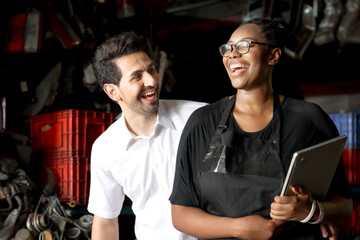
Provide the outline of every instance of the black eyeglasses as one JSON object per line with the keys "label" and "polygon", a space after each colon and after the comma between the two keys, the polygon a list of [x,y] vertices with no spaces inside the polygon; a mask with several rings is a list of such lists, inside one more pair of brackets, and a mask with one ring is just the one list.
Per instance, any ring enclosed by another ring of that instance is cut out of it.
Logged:
{"label": "black eyeglasses", "polygon": [[252,44],[256,44],[273,46],[273,45],[268,43],[264,43],[247,40],[242,40],[234,44],[224,44],[219,47],[219,51],[222,57],[228,57],[233,50],[233,47],[235,47],[236,51],[240,54],[245,54],[249,52],[251,45]]}

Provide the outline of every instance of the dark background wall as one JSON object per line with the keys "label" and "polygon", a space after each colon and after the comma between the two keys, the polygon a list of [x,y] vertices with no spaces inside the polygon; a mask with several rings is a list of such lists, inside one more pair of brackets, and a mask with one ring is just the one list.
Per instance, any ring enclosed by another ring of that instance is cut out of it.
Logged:
{"label": "dark background wall", "polygon": [[[1,70],[0,81],[0,97],[6,97],[7,111],[7,129],[28,135],[29,117],[34,114],[72,108],[107,111],[120,111],[99,89],[91,90],[83,83],[84,74],[83,69],[91,60],[95,47],[110,36],[126,30],[133,30],[147,37],[156,54],[160,49],[167,54],[168,65],[164,77],[163,98],[177,98],[213,102],[235,92],[232,87],[222,64],[222,60],[218,52],[218,46],[227,41],[230,35],[251,11],[264,7],[263,15],[275,17],[286,16],[293,29],[293,35],[289,35],[289,43],[301,45],[302,40],[297,38],[306,36],[306,32],[301,33],[301,11],[305,5],[311,5],[314,1],[292,1],[288,0],[256,1],[235,0],[231,1],[217,1],[205,0],[181,1],[101,0],[31,0],[4,1],[0,14],[0,41],[1,51],[0,66]],[[283,53],[283,58],[276,70],[273,81],[275,90],[287,96],[303,98],[305,91],[300,87],[304,84],[355,81],[355,88],[351,87],[343,91],[360,91],[359,83],[360,77],[356,56],[360,53],[360,44],[349,44],[342,46],[336,39],[330,43],[318,46],[312,41],[301,58],[295,58]],[[31,12],[35,10],[43,12],[41,49],[35,53],[6,53],[7,39],[9,32],[9,18],[15,14]],[[78,36],[81,41],[77,46],[65,47],[61,44],[60,38],[54,34],[53,26],[49,22],[46,16],[48,12],[60,13]],[[53,95],[51,104],[43,104],[35,90],[55,65],[60,62],[61,69],[57,87]],[[324,16],[324,1],[319,1],[319,10],[316,19],[317,26]],[[133,14],[127,17],[119,16],[120,11],[133,6]],[[42,105],[39,111],[29,111],[29,108]],[[28,89],[24,91],[21,87],[24,81]]]}

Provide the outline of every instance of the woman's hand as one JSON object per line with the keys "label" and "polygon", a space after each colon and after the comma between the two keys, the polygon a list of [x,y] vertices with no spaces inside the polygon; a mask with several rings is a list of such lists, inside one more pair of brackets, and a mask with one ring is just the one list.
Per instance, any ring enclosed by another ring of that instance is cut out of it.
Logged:
{"label": "woman's hand", "polygon": [[275,220],[288,221],[300,221],[306,218],[311,210],[312,202],[313,201],[309,193],[308,193],[300,187],[294,187],[293,185],[292,190],[295,195],[287,196],[276,196],[273,203],[271,205],[271,210],[270,214],[271,218]]}
{"label": "woman's hand", "polygon": [[271,239],[274,237],[276,237],[280,229],[278,228],[282,225],[287,222],[270,219],[259,215],[251,215],[249,216],[243,217],[239,219],[238,219],[243,223],[238,225],[238,229],[240,234],[236,237],[244,239],[262,240],[266,240]]}

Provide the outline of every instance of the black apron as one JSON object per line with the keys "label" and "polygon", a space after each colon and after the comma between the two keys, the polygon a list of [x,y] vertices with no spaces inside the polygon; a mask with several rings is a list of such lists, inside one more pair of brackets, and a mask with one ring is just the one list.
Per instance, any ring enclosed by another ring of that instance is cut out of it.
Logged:
{"label": "black apron", "polygon": [[[234,96],[227,105],[223,113],[219,124],[210,144],[210,147],[202,162],[200,167],[199,178],[201,197],[200,204],[202,209],[214,215],[232,217],[242,217],[250,215],[261,215],[265,217],[270,217],[270,206],[275,196],[280,194],[281,189],[285,177],[285,173],[280,155],[280,125],[281,107],[277,96],[274,97],[272,127],[271,135],[268,140],[256,139],[250,138],[238,133],[227,127],[228,118],[232,112],[236,97]],[[318,232],[319,226],[304,226],[310,224],[304,224],[297,222],[290,222],[285,227],[291,231],[291,236],[294,236],[294,228],[299,229],[302,236],[305,228],[312,228],[317,227]],[[278,239],[314,239],[312,238],[282,238]]]}

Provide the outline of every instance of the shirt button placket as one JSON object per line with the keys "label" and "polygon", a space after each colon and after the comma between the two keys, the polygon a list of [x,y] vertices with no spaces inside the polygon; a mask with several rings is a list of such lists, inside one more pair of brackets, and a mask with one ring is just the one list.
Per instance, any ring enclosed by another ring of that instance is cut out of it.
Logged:
{"label": "shirt button placket", "polygon": [[157,178],[159,182],[159,185],[161,190],[164,194],[168,194],[168,190],[166,176],[166,172],[165,174],[166,169],[164,169],[164,163],[161,161],[164,161],[164,159],[162,159],[162,151],[161,147],[155,139],[151,138],[151,140],[150,141],[152,146],[151,146],[154,152],[156,152],[155,157],[155,167],[157,170]]}

